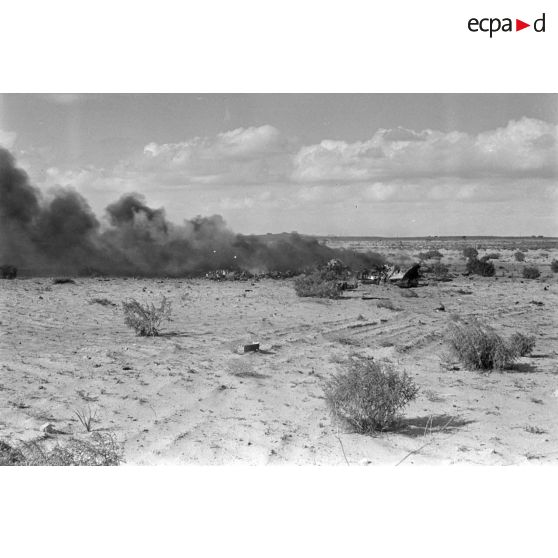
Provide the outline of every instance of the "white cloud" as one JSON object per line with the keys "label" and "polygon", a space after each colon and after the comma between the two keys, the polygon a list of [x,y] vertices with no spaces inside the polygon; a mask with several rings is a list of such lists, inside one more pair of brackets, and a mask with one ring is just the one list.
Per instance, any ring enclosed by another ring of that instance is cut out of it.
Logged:
{"label": "white cloud", "polygon": [[548,177],[558,175],[557,126],[539,120],[524,118],[518,121],[511,121],[505,127],[479,134],[475,136],[456,131],[448,132],[425,130],[418,132],[403,129],[389,130],[378,130],[369,140],[350,143],[343,141],[325,140],[318,144],[302,147],[295,157],[293,179],[301,182],[324,181],[388,181],[403,178],[466,177],[511,177],[515,176]]}
{"label": "white cloud", "polygon": [[220,133],[213,137],[196,137],[183,142],[158,144],[152,143],[146,145],[141,156],[122,164],[122,169],[128,171],[139,171],[144,174],[146,180],[158,179],[161,183],[173,185],[202,184],[210,185],[215,184],[274,182],[287,179],[291,171],[291,142],[274,127],[269,125],[259,127],[239,128],[231,131]]}

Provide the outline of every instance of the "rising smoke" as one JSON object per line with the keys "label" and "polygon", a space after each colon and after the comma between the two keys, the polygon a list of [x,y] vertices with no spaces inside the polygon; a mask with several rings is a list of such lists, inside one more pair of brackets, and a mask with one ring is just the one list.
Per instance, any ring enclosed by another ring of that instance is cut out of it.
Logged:
{"label": "rising smoke", "polygon": [[144,276],[193,276],[217,269],[244,270],[252,272],[298,272],[316,267],[333,258],[340,258],[355,269],[374,266],[384,260],[377,254],[359,254],[350,251],[330,249],[314,239],[304,238],[294,232],[265,241],[258,237],[235,234],[229,229],[221,216],[197,217],[177,226],[166,219],[164,209],[153,209],[147,206],[143,197],[134,193],[127,194],[106,208],[108,226],[103,228],[84,197],[71,188],[55,188],[46,197],[30,183],[27,174],[16,166],[15,159],[7,150],[0,148],[0,263],[14,265],[26,274],[94,274]]}

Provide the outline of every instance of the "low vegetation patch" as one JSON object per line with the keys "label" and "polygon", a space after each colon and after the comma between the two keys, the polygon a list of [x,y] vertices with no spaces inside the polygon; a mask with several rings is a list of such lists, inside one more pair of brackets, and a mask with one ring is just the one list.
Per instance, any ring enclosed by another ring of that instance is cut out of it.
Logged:
{"label": "low vegetation patch", "polygon": [[528,279],[536,279],[540,277],[540,272],[537,267],[533,266],[527,266],[523,268],[522,277]]}
{"label": "low vegetation patch", "polygon": [[342,290],[340,284],[340,280],[335,272],[324,270],[319,270],[307,275],[297,277],[294,281],[294,286],[296,294],[301,297],[308,297],[336,299],[341,297]]}
{"label": "low vegetation patch", "polygon": [[514,253],[514,257],[516,261],[521,262],[525,261],[525,255],[523,252],[519,251],[518,251]]}
{"label": "low vegetation patch", "polygon": [[430,273],[434,276],[435,279],[447,279],[449,272],[449,267],[441,262],[434,263],[429,269]]}
{"label": "low vegetation patch", "polygon": [[335,418],[344,423],[358,433],[369,433],[389,430],[397,425],[401,410],[411,401],[416,398],[419,390],[411,377],[405,373],[398,373],[385,363],[378,363],[371,359],[360,357],[353,357],[350,362],[348,370],[333,377],[326,385],[325,392],[327,402]]}
{"label": "low vegetation patch", "polygon": [[556,259],[552,261],[550,266],[552,271],[552,272],[557,273],[558,271],[558,259],[557,261]]}
{"label": "low vegetation patch", "polygon": [[524,356],[533,350],[535,342],[534,337],[526,336],[520,333],[514,334],[508,342],[495,332],[493,328],[482,324],[475,320],[468,324],[458,320],[449,324],[449,330],[446,338],[452,351],[462,364],[471,369],[482,370],[504,369],[510,367],[519,356]]}
{"label": "low vegetation patch", "polygon": [[485,256],[489,259],[496,259],[496,260],[501,258],[501,254],[499,253],[489,253]]}
{"label": "low vegetation patch", "polygon": [[47,447],[44,442],[22,442],[16,445],[12,445],[4,441],[0,441],[0,465],[17,466],[117,466],[123,461],[121,448],[112,435],[105,433],[94,433],[87,439],[71,438],[63,444],[57,443],[53,446]]}
{"label": "low vegetation patch", "polygon": [[495,268],[493,263],[486,259],[470,258],[467,262],[467,271],[474,274],[486,277],[491,277],[495,275]]}
{"label": "low vegetation patch", "polygon": [[162,323],[170,320],[171,312],[171,303],[163,296],[160,306],[156,307],[152,302],[145,305],[140,304],[137,300],[131,299],[122,303],[124,315],[125,324],[134,329],[139,336],[155,336],[159,335],[159,329]]}
{"label": "low vegetation patch", "polygon": [[68,278],[56,278],[54,279],[53,280],[53,284],[76,284],[76,282],[74,279]]}
{"label": "low vegetation patch", "polygon": [[443,254],[437,250],[427,250],[429,251],[419,253],[418,256],[420,260],[441,259],[443,258]]}

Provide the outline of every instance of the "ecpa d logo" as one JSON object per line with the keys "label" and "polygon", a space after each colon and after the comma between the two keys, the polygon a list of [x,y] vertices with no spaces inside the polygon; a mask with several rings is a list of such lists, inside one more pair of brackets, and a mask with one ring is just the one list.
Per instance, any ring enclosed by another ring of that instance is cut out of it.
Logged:
{"label": "ecpa d logo", "polygon": [[[480,18],[482,19],[472,18],[468,20],[468,29],[472,32],[488,32],[491,39],[493,34],[499,32],[507,32],[520,31],[529,27],[532,25],[516,18],[515,21],[515,29],[512,22],[512,18]],[[535,32],[545,32],[545,13],[533,22],[532,27]]]}

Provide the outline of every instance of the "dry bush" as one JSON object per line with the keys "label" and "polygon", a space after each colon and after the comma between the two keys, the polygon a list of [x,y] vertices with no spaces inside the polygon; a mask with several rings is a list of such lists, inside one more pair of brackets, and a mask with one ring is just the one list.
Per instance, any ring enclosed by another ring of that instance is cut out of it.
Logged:
{"label": "dry bush", "polygon": [[478,250],[472,247],[465,247],[462,252],[464,257],[467,259],[477,259],[478,255]]}
{"label": "dry bush", "polygon": [[0,465],[29,466],[114,466],[118,465],[123,461],[121,448],[112,435],[107,433],[94,433],[88,440],[71,438],[62,445],[58,443],[50,448],[39,442],[22,442],[16,446],[0,441]]}
{"label": "dry bush", "polygon": [[449,330],[447,336],[447,340],[453,353],[467,368],[482,370],[503,369],[510,366],[514,362],[518,355],[514,348],[509,344],[491,328],[474,321],[469,324],[461,322],[453,322],[449,324]]}
{"label": "dry bush", "polygon": [[433,274],[435,278],[442,279],[447,278],[449,273],[449,266],[446,265],[441,263],[442,262],[438,262],[429,267],[429,271]]}
{"label": "dry bush", "polygon": [[558,259],[557,261],[556,259],[552,261],[550,266],[552,271],[552,272],[557,273],[558,271]]}
{"label": "dry bush", "polygon": [[540,272],[537,267],[533,266],[527,266],[523,268],[522,274],[523,278],[530,279],[536,279],[540,276]]}
{"label": "dry bush", "polygon": [[429,251],[419,253],[418,256],[420,260],[441,259],[443,258],[443,254],[437,250],[427,250]]}
{"label": "dry bush", "polygon": [[405,373],[399,373],[395,371],[385,363],[377,363],[371,359],[360,357],[352,357],[348,370],[333,377],[326,385],[325,390],[326,400],[335,418],[346,424],[357,432],[362,433],[370,433],[376,431],[384,431],[394,427],[398,421],[400,411],[411,401],[417,397],[418,389],[412,378]]}
{"label": "dry bush", "polygon": [[76,284],[76,281],[70,278],[56,278],[52,280],[53,284]]}
{"label": "dry bush", "polygon": [[470,273],[486,277],[491,277],[495,275],[495,268],[493,263],[485,259],[480,260],[475,258],[470,258],[467,262],[467,269]]}
{"label": "dry bush", "polygon": [[514,257],[516,261],[521,262],[525,261],[525,255],[523,252],[519,251],[518,251],[514,253]]}
{"label": "dry bush", "polygon": [[125,324],[134,329],[139,336],[157,336],[159,333],[159,327],[165,321],[170,320],[171,310],[171,303],[163,296],[160,306],[156,307],[152,302],[142,306],[136,299],[131,299],[122,303],[124,314]]}
{"label": "dry bush", "polygon": [[519,333],[514,333],[510,339],[510,347],[514,349],[519,356],[526,356],[532,353],[535,346],[535,337],[523,334],[518,332]]}
{"label": "dry bush", "polygon": [[294,280],[294,286],[296,294],[301,297],[306,297],[327,298],[336,299],[341,297],[341,288],[339,283],[339,279],[335,273],[330,271],[320,270],[309,275],[305,275],[298,277]]}

